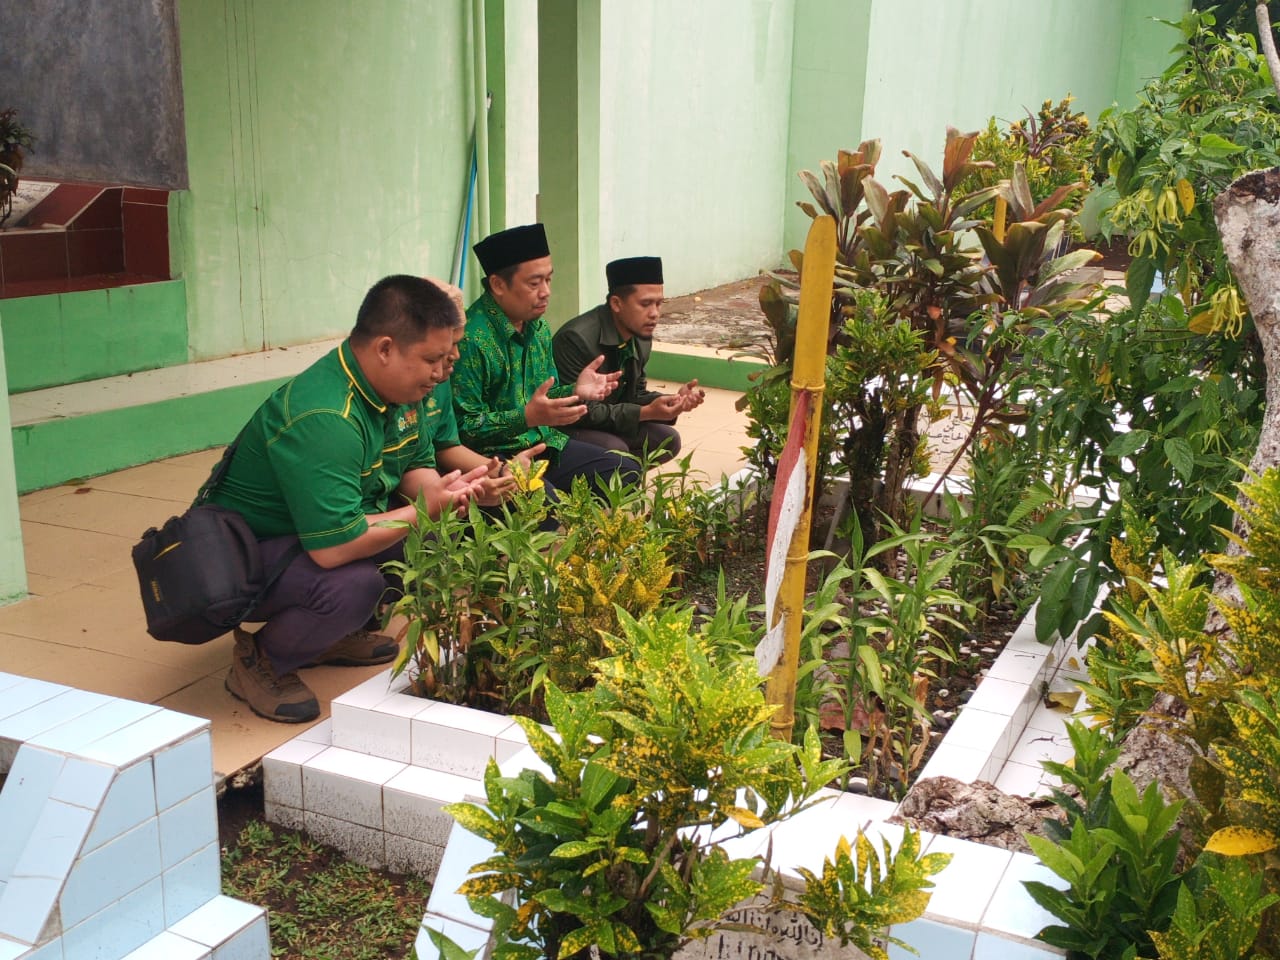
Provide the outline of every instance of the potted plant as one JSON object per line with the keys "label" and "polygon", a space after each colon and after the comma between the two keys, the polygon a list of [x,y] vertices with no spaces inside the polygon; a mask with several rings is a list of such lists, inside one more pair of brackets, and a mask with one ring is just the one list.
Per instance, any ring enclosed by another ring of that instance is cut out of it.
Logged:
{"label": "potted plant", "polygon": [[0,226],[7,219],[11,211],[12,199],[18,184],[18,175],[22,168],[24,160],[24,149],[31,149],[35,139],[28,129],[18,120],[16,107],[0,110]]}

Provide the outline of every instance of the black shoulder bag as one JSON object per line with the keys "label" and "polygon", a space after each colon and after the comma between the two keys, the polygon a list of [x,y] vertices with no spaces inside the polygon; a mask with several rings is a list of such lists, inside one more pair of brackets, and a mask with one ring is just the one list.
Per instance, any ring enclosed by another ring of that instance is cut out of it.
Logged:
{"label": "black shoulder bag", "polygon": [[219,637],[251,617],[254,608],[302,549],[299,543],[270,571],[264,573],[257,539],[241,514],[229,508],[207,502],[214,488],[224,479],[240,440],[239,436],[226,450],[207,482],[201,488],[193,506],[184,513],[169,519],[162,527],[148,529],[131,551],[138,578],[148,633],[157,640],[199,645]]}

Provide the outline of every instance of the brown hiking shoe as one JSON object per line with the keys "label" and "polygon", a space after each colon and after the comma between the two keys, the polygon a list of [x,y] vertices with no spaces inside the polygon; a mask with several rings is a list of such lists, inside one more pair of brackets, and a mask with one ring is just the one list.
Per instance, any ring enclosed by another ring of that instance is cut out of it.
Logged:
{"label": "brown hiking shoe", "polygon": [[362,629],[347,635],[306,666],[329,665],[352,666],[363,666],[376,665],[393,661],[399,652],[399,643],[391,637]]}
{"label": "brown hiking shoe", "polygon": [[253,712],[267,719],[288,723],[301,723],[316,719],[320,712],[318,702],[313,692],[293,672],[276,677],[268,659],[261,651],[253,635],[236,627],[233,663],[225,682],[226,689],[235,697],[247,703]]}

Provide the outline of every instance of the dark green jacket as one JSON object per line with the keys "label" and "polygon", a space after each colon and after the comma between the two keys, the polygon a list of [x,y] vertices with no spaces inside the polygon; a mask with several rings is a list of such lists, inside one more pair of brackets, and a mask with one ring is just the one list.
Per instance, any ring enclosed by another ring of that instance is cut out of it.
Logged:
{"label": "dark green jacket", "polygon": [[633,336],[630,349],[625,349],[607,304],[603,304],[565,323],[553,336],[553,352],[560,383],[572,385],[584,367],[601,354],[606,358],[599,372],[606,373],[622,370],[622,376],[615,391],[602,402],[588,402],[588,413],[568,429],[588,429],[609,432],[624,438],[632,438],[638,435],[640,408],[661,394],[648,388],[644,369],[652,349],[652,340]]}

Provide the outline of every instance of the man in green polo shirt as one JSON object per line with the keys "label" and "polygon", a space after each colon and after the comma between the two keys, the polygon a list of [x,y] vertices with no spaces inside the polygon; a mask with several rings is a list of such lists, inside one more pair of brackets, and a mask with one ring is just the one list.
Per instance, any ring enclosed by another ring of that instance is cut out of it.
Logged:
{"label": "man in green polo shirt", "polygon": [[570,383],[557,383],[549,328],[543,316],[549,303],[552,266],[546,235],[542,223],[511,228],[485,238],[473,248],[484,272],[484,292],[467,310],[466,336],[450,383],[462,442],[481,453],[506,457],[535,443],[545,443],[548,466],[544,481],[553,488],[567,489],[575,477],[584,476],[599,491],[615,473],[629,484],[639,481],[638,463],[613,451],[569,438],[561,429],[586,415],[587,403],[603,399],[615,389],[620,373],[599,373],[603,355],[587,362]]}
{"label": "man in green polo shirt", "polygon": [[242,433],[228,471],[210,499],[241,513],[259,539],[264,569],[272,569],[300,544],[302,548],[254,611],[266,623],[255,635],[237,627],[233,662],[226,688],[263,717],[286,722],[305,722],[319,715],[318,700],[294,671],[310,663],[375,664],[394,659],[397,643],[370,630],[377,604],[387,586],[379,565],[402,554],[405,529],[378,525],[382,520],[416,521],[415,499],[422,494],[433,513],[462,506],[472,498],[493,499],[510,480],[497,476],[501,463],[483,458],[468,469],[439,473],[436,449],[459,446],[445,382],[461,331],[457,307],[439,286],[414,276],[392,276],[379,281],[366,295],[348,340],[273,393],[257,410]]}
{"label": "man in green polo shirt", "polygon": [[701,405],[706,395],[695,380],[683,385],[672,395],[649,390],[645,372],[664,297],[662,262],[659,257],[645,256],[615,260],[606,265],[608,292],[606,302],[564,324],[552,338],[555,363],[562,379],[573,379],[594,356],[605,356],[604,371],[620,371],[621,377],[614,391],[604,401],[589,403],[586,415],[566,429],[576,439],[664,463],[679,452],[682,440],[673,423],[679,415]]}

